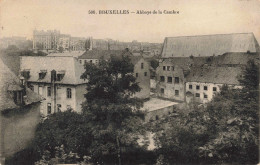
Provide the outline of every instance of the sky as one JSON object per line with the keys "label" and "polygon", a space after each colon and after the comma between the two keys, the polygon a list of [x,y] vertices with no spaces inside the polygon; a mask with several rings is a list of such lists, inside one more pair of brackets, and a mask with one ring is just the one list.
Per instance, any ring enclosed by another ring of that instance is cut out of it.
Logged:
{"label": "sky", "polygon": [[[77,37],[87,37],[91,36],[94,38],[109,38],[122,41],[130,41],[135,40],[145,42],[163,42],[165,37],[203,35],[213,34],[242,33],[253,32],[260,43],[260,0],[193,0],[195,1],[183,0],[120,0],[64,0],[0,0],[0,37],[23,36],[31,40],[34,29],[41,30],[60,30],[61,33],[68,34]],[[128,10],[132,12],[139,10],[151,11],[156,10],[172,10],[179,11],[179,14],[155,14],[149,15],[132,13],[124,15],[120,14],[115,14],[111,15],[89,14],[89,10],[94,10],[97,12],[100,10]]]}

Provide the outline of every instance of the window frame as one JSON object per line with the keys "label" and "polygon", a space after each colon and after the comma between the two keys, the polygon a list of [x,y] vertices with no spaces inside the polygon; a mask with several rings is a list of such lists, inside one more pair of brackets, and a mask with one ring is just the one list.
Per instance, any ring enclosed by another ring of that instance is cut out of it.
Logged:
{"label": "window frame", "polygon": [[175,96],[179,96],[179,90],[175,90]]}
{"label": "window frame", "polygon": [[47,88],[47,96],[50,97],[51,97],[51,87],[49,85]]}
{"label": "window frame", "polygon": [[72,89],[70,88],[66,88],[66,93],[67,99],[71,99],[72,97]]}
{"label": "window frame", "polygon": [[160,76],[160,82],[165,82],[165,76]]}
{"label": "window frame", "polygon": [[200,90],[200,85],[196,85],[196,90]]}
{"label": "window frame", "polygon": [[[172,78],[173,77],[168,76],[167,79],[167,83],[172,83]],[[170,79],[171,81],[169,81]]]}
{"label": "window frame", "polygon": [[201,98],[200,97],[200,93],[195,93],[195,97]]}
{"label": "window frame", "polygon": [[175,81],[174,82],[175,84],[179,84],[180,82],[180,81],[179,77],[175,77]]}

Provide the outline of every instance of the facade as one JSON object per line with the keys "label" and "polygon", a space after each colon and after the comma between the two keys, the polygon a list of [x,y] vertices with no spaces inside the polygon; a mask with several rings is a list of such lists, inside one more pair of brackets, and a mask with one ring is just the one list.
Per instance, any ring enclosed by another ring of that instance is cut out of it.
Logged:
{"label": "facade", "polygon": [[81,104],[84,100],[84,95],[86,91],[86,81],[80,78],[80,77],[84,71],[84,67],[78,63],[77,59],[73,57],[67,56],[69,57],[45,56],[47,57],[36,57],[22,56],[21,59],[21,74],[26,78],[27,86],[40,95],[45,98],[41,105],[41,114],[46,115],[60,111],[64,111],[68,109],[71,109],[77,112],[81,112]]}
{"label": "facade", "polygon": [[80,51],[85,50],[85,40],[84,38],[76,37],[72,37],[69,35],[65,34],[61,34],[60,31],[52,30],[43,31],[34,30],[33,35],[33,49],[36,50],[55,50],[53,51],[59,50],[60,47],[64,48],[63,49],[63,51]]}
{"label": "facade", "polygon": [[66,51],[70,50],[70,46],[71,36],[70,35],[62,34],[59,36],[58,45],[57,46],[59,51],[61,47],[62,48],[63,48],[64,51],[68,50]]}
{"label": "facade", "polygon": [[190,36],[170,37],[166,37],[163,44],[162,56],[163,58],[176,57],[187,57],[192,56],[196,57],[201,56],[211,56],[215,55],[215,56],[230,52],[245,52],[243,53],[249,52],[254,53],[260,51],[259,45],[257,42],[253,33],[237,33],[233,34],[222,34],[212,35]]}
{"label": "facade", "polygon": [[55,50],[59,47],[57,47],[59,39],[60,33],[60,32],[55,30],[53,31],[50,30],[44,31],[43,30],[41,31],[34,30],[33,35],[33,49],[46,50]]}
{"label": "facade", "polygon": [[159,65],[156,70],[156,86],[157,96],[163,98],[167,99],[180,101],[184,101],[185,97],[184,92],[185,94],[185,84],[184,86],[185,80],[184,75],[184,71],[182,66],[175,63],[174,60],[170,59],[162,59],[159,61]]}
{"label": "facade", "polygon": [[150,64],[145,59],[140,56],[136,57],[137,56],[132,56],[131,59],[132,64],[134,64],[134,74],[136,78],[136,82],[138,82],[141,89],[141,91],[136,93],[135,96],[136,97],[144,99],[146,99],[150,98]]}

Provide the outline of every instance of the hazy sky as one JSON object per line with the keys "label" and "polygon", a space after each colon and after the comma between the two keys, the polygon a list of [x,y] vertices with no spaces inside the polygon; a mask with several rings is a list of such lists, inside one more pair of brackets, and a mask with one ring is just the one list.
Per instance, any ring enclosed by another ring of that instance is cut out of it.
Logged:
{"label": "hazy sky", "polygon": [[[53,29],[60,30],[61,33],[71,34],[73,36],[79,36],[86,37],[91,36],[95,38],[110,38],[122,41],[130,41],[135,40],[153,42],[163,42],[165,37],[174,36],[200,35],[211,34],[236,33],[253,32],[260,43],[260,0],[195,0],[191,2],[187,0],[159,0],[155,1],[151,0],[124,0],[119,2],[118,0],[26,0],[0,0],[0,37],[17,36],[25,36],[32,39],[32,33],[34,29],[42,30]],[[92,15],[88,14],[88,10],[121,10],[137,11],[135,10],[173,10],[181,12],[177,15],[139,15],[135,14],[123,15]]]}

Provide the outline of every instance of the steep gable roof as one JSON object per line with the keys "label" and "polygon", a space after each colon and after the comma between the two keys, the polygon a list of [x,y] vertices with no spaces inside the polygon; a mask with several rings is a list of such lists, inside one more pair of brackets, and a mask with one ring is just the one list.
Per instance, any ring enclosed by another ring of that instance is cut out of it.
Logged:
{"label": "steep gable roof", "polygon": [[116,55],[117,56],[122,54],[123,52],[123,50],[89,50],[87,51],[80,56],[79,55],[79,59],[101,59],[103,56],[105,60],[110,59],[111,54],[112,55]]}
{"label": "steep gable roof", "polygon": [[170,37],[166,37],[164,41],[162,53],[162,57],[188,57],[192,55],[195,56],[204,56],[221,55],[228,52],[260,52],[259,45],[255,38],[253,33],[237,33],[235,34],[224,34],[210,35],[192,36]]}
{"label": "steep gable roof", "polygon": [[[58,73],[58,72],[62,72],[65,73],[63,78],[61,81],[57,81],[57,83],[64,84],[74,84],[74,85],[86,83],[86,81],[82,79],[80,79],[81,74],[85,71],[83,66],[78,62],[76,58],[72,57],[48,57],[50,56],[42,57],[38,57],[25,56],[21,57],[21,71],[25,70],[29,70],[30,72],[30,77],[27,81],[36,82],[40,82],[51,83],[51,71],[54,70]],[[39,79],[39,74],[42,70],[46,70],[47,72],[44,78],[43,79]]]}

